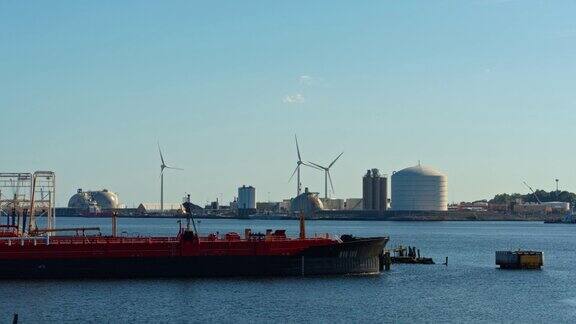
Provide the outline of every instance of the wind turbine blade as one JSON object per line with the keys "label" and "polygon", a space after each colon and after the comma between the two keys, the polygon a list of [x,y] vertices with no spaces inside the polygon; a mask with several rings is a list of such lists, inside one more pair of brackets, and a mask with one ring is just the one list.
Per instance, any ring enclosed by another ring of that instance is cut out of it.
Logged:
{"label": "wind turbine blade", "polygon": [[318,164],[308,161],[307,163],[303,163],[306,165],[310,167],[311,167],[321,170],[325,170],[326,168]]}
{"label": "wind turbine blade", "polygon": [[291,181],[296,173],[299,167],[298,165],[296,168],[289,179],[288,182],[292,182]]}
{"label": "wind turbine blade", "polygon": [[295,137],[296,147],[297,149],[298,161],[302,161],[301,156],[299,149],[298,140],[296,134]]}
{"label": "wind turbine blade", "polygon": [[161,159],[162,164],[165,165],[165,164],[162,153],[159,142],[158,143],[158,148]]}
{"label": "wind turbine blade", "polygon": [[180,170],[184,170],[184,169],[176,167],[166,166],[164,167],[168,169]]}
{"label": "wind turbine blade", "polygon": [[331,177],[331,175],[329,171],[326,171],[328,176],[332,191],[333,194],[335,194],[335,192],[333,184]]}
{"label": "wind turbine blade", "polygon": [[339,154],[328,167],[329,168],[331,168],[336,162],[343,154],[345,152],[343,152]]}

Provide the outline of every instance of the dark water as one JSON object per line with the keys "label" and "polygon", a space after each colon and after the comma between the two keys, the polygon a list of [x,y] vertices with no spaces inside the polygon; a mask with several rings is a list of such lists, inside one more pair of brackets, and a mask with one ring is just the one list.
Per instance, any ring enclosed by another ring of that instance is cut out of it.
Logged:
{"label": "dark water", "polygon": [[[576,322],[576,225],[509,222],[439,222],[435,223],[393,222],[308,221],[308,234],[329,232],[335,234],[350,233],[361,236],[390,235],[392,247],[398,244],[418,246],[424,255],[432,257],[440,263],[448,256],[450,266],[395,265],[391,271],[380,275],[362,276],[230,279],[35,281],[0,281],[0,323],[10,321],[12,312],[18,312],[23,323],[48,322],[138,323],[233,322],[532,322]],[[542,250],[545,254],[545,268],[540,271],[507,271],[495,269],[494,250],[517,248]],[[202,220],[199,225],[202,232],[242,231],[246,226],[263,231],[267,228],[285,228],[294,236],[298,229],[297,221]],[[119,226],[130,234],[175,234],[178,228],[175,220],[122,219]],[[109,221],[94,219],[59,219],[59,226],[84,225],[100,225],[105,232],[110,230]]]}

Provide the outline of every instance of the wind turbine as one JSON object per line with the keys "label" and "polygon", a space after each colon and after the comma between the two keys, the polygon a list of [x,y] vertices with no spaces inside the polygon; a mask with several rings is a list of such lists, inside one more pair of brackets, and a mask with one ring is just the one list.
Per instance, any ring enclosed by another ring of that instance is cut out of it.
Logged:
{"label": "wind turbine", "polygon": [[324,171],[325,175],[325,199],[328,199],[328,179],[330,182],[331,188],[333,193],[334,193],[334,189],[333,184],[330,173],[330,169],[343,154],[345,152],[342,152],[326,167],[312,162],[308,162],[317,168]]}
{"label": "wind turbine", "polygon": [[289,182],[291,181],[295,174],[297,174],[297,196],[299,196],[301,192],[301,182],[300,167],[303,165],[314,168],[316,168],[316,167],[307,163],[302,161],[300,152],[299,147],[297,136],[295,134],[295,140],[297,151],[298,160],[297,161],[297,166],[291,176],[289,180]]}
{"label": "wind turbine", "polygon": [[183,169],[175,167],[168,166],[165,162],[162,153],[160,146],[158,142],[158,147],[159,153],[161,160],[161,171],[160,175],[161,181],[161,189],[160,206],[160,210],[162,215],[164,210],[163,207],[163,173],[165,169],[183,170]]}

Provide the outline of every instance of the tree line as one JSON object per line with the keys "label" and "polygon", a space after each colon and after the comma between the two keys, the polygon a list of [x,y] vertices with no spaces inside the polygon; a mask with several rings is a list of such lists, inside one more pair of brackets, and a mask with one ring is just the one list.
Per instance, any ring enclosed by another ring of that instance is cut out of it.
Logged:
{"label": "tree line", "polygon": [[[569,202],[572,206],[576,201],[576,194],[571,192],[565,191],[552,191],[548,192],[544,190],[536,190],[535,194],[541,202],[550,202],[554,201],[565,202]],[[536,203],[538,202],[536,198],[533,193],[523,194],[515,193],[511,194],[505,193],[500,194],[496,194],[494,198],[489,201],[490,203],[501,204],[508,204],[515,201],[519,199],[524,202],[529,202]]]}

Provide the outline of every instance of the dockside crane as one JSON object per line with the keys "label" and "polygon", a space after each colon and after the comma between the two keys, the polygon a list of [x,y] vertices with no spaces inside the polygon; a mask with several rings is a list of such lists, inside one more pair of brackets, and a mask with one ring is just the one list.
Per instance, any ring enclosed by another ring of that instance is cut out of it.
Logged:
{"label": "dockside crane", "polygon": [[538,197],[536,193],[531,186],[529,186],[524,180],[523,183],[532,193],[536,200],[537,200],[538,204],[542,204],[541,200]]}

